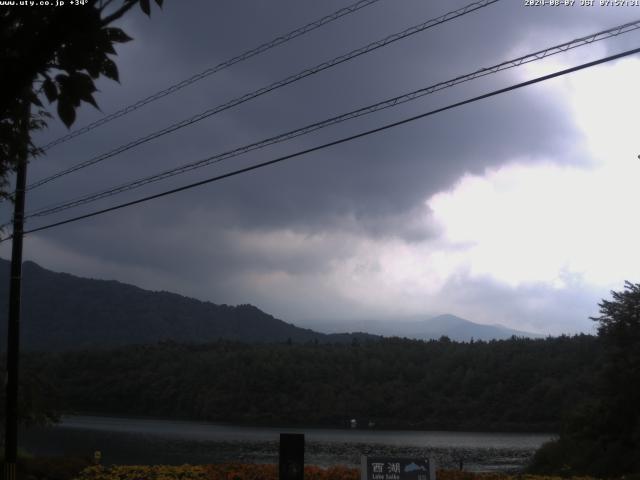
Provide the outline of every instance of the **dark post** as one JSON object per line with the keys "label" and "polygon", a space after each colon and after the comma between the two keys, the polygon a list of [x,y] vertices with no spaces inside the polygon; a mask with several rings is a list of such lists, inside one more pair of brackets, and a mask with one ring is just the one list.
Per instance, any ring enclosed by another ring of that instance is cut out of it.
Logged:
{"label": "dark post", "polygon": [[16,185],[14,197],[14,205],[12,251],[10,273],[9,308],[7,347],[6,380],[5,462],[3,476],[5,480],[16,480],[17,444],[18,410],[18,382],[20,313],[22,258],[23,234],[27,164],[28,134],[28,126],[30,115],[29,103],[25,108],[25,114],[21,127],[24,133],[25,141],[17,166]]}
{"label": "dark post", "polygon": [[280,433],[279,461],[279,480],[303,480],[304,476],[304,434],[290,434]]}

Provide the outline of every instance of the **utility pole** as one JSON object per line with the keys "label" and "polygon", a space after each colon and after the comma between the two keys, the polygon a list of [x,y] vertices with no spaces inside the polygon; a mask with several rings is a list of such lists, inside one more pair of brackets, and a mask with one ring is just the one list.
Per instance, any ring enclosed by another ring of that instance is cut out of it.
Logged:
{"label": "utility pole", "polygon": [[20,321],[22,262],[23,231],[25,204],[25,196],[29,138],[30,104],[25,99],[24,112],[20,127],[22,139],[16,171],[16,184],[14,196],[13,232],[12,241],[12,251],[10,273],[9,308],[7,346],[6,379],[5,440],[5,461],[3,475],[4,480],[16,480],[18,409],[19,333]]}

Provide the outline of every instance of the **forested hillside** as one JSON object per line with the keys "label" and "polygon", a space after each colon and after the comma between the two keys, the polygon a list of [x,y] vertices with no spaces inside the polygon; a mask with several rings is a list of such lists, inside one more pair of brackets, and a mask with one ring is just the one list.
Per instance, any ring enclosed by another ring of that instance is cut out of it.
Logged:
{"label": "forested hillside", "polygon": [[[155,343],[164,340],[187,342],[205,342],[222,339],[252,342],[302,341],[317,340],[321,342],[350,342],[354,339],[376,338],[365,334],[340,334],[328,335],[302,328],[275,318],[252,305],[229,306],[200,301],[173,293],[150,291],[116,281],[95,280],[47,270],[32,262],[25,262],[23,266],[21,337],[22,347],[28,350],[63,350],[114,347],[123,345]],[[9,262],[0,258],[0,309],[7,312],[8,296]],[[0,349],[6,349],[6,325],[3,321],[0,325]]]}
{"label": "forested hillside", "polygon": [[445,340],[428,342],[393,339],[373,343],[335,344],[249,344],[218,342],[206,345],[188,345],[164,343],[153,346],[124,347],[113,350],[28,355],[24,362],[25,368],[56,386],[65,412],[166,417],[237,423],[344,426],[349,419],[356,418],[362,426],[373,420],[377,427],[441,429],[517,430],[558,431],[563,415],[592,395],[594,374],[599,364],[600,350],[598,338],[582,335],[573,337],[458,343]]}

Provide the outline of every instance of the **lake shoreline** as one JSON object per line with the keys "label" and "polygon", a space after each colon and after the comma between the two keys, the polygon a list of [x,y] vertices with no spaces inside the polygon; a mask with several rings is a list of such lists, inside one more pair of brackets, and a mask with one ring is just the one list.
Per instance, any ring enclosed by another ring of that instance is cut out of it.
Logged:
{"label": "lake shoreline", "polygon": [[[324,429],[354,431],[349,425],[349,418],[341,425],[328,423],[326,424],[275,422],[268,421],[260,422],[253,421],[249,422],[235,421],[204,420],[185,417],[164,417],[129,414],[106,413],[83,411],[61,413],[61,418],[87,417],[119,419],[124,418],[149,421],[194,423],[214,426],[256,428],[283,429],[301,429],[320,430]],[[559,435],[551,428],[527,428],[529,425],[512,425],[513,428],[499,428],[505,424],[495,426],[469,423],[456,425],[444,424],[427,424],[423,425],[407,424],[381,424],[377,423],[372,427],[368,427],[366,423],[359,423],[355,430],[388,432],[397,431],[430,432],[460,432],[508,434],[531,434],[553,436]]]}
{"label": "lake shoreline", "polygon": [[433,457],[440,468],[458,468],[460,460],[471,471],[521,472],[540,445],[551,438],[547,435],[533,434],[506,434],[463,432],[386,431],[348,429],[315,429],[250,427],[178,421],[165,421],[116,417],[66,416],[59,425],[23,429],[19,438],[22,448],[36,455],[70,455],[91,456],[95,450],[101,450],[105,464],[200,464],[234,462],[249,463],[278,463],[279,434],[286,431],[305,433],[305,463],[327,467],[338,465],[359,466],[361,455]]}

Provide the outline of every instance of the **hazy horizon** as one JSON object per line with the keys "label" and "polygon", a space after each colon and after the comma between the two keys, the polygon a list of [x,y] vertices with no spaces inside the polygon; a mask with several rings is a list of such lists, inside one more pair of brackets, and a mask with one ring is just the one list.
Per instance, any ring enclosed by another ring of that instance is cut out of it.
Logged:
{"label": "hazy horizon", "polygon": [[[544,332],[537,332],[512,329],[498,322],[490,323],[482,323],[447,312],[432,313],[426,312],[422,314],[387,316],[372,316],[356,318],[348,317],[337,319],[308,318],[296,319],[279,318],[279,319],[303,328],[309,328],[321,333],[349,333],[359,331],[380,335],[397,335],[409,332],[408,327],[415,326],[443,317],[453,317],[476,325],[503,328],[527,334],[546,336],[551,334]],[[85,277],[78,275],[78,277],[94,280],[114,281],[135,286],[144,290],[159,291],[168,291],[166,290],[155,290],[149,289],[113,278]],[[182,295],[203,302],[217,303],[207,299],[194,297],[172,291],[167,292]],[[564,332],[559,335],[580,333],[595,334],[595,324],[591,331],[575,332]],[[32,262],[47,270],[53,271],[46,266],[25,258],[24,262]],[[267,313],[273,315],[269,311],[262,308],[258,305],[253,305]],[[0,260],[8,262],[9,260],[0,256]],[[55,273],[70,273],[61,271]]]}

